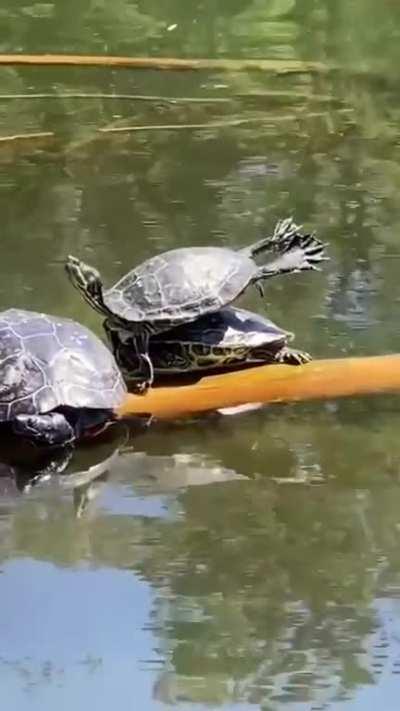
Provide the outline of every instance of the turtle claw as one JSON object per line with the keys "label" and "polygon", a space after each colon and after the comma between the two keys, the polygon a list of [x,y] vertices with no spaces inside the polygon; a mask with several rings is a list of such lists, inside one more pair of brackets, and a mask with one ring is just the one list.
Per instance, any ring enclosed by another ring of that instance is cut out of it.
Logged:
{"label": "turtle claw", "polygon": [[140,338],[136,337],[136,344],[137,354],[139,358],[140,370],[140,379],[137,380],[134,386],[135,392],[144,396],[153,383],[154,379],[154,369],[148,353],[148,336],[143,337],[143,334]]}
{"label": "turtle claw", "polygon": [[302,271],[311,269],[312,270],[320,271],[319,264],[324,261],[328,261],[330,259],[324,253],[324,245],[314,238],[308,245],[306,245],[303,251],[303,258],[300,266],[300,270]]}
{"label": "turtle claw", "polygon": [[299,350],[284,346],[279,352],[276,356],[276,361],[281,364],[298,365],[302,365],[311,361],[312,357],[309,353]]}
{"label": "turtle claw", "polygon": [[261,283],[262,282],[256,282],[255,285],[256,288],[262,298],[266,295],[265,294],[263,286]]}
{"label": "turtle claw", "polygon": [[148,381],[139,381],[141,382],[136,382],[132,387],[132,391],[136,394],[141,395],[145,395],[148,390],[149,390],[151,383]]}

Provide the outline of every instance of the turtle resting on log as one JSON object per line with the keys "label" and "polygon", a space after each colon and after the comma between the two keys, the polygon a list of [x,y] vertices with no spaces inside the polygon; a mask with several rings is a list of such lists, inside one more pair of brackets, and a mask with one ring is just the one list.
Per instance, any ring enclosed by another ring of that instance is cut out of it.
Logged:
{"label": "turtle resting on log", "polygon": [[[239,297],[251,283],[262,289],[261,282],[270,277],[318,268],[319,263],[327,259],[324,255],[325,245],[312,235],[304,235],[299,232],[299,227],[290,219],[278,222],[273,235],[243,249],[235,250],[224,247],[203,247],[181,248],[169,251],[149,259],[129,272],[112,287],[104,291],[99,272],[71,255],[66,262],[66,271],[71,281],[93,308],[108,318],[108,323],[132,334],[133,342],[140,364],[141,378],[137,388],[143,392],[152,384],[154,377],[154,367],[149,351],[149,337],[159,334],[225,307]],[[261,267],[256,264],[255,257],[267,251],[273,252],[273,258]]]}
{"label": "turtle resting on log", "polygon": [[0,430],[20,436],[35,444],[49,447],[67,445],[82,437],[93,436],[101,431],[116,417],[115,412],[124,400],[127,390],[119,369],[112,354],[96,335],[80,324],[68,319],[17,309],[11,309],[0,313]]}
{"label": "turtle resting on log", "polygon": [[[311,361],[311,357],[308,353],[289,347],[288,343],[293,340],[294,334],[283,330],[267,318],[243,309],[226,307],[216,312],[202,316],[195,320],[164,333],[152,336],[149,342],[149,353],[156,376],[233,368],[239,366],[272,363],[282,363],[298,365]],[[134,381],[141,376],[140,361],[134,346],[134,338],[132,332],[124,331],[110,320],[105,320],[104,327],[110,344],[120,368],[126,380]]]}

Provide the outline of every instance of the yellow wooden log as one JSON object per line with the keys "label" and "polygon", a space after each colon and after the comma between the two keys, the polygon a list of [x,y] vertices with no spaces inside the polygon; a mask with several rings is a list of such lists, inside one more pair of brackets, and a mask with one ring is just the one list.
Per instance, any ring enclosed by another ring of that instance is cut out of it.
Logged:
{"label": "yellow wooden log", "polygon": [[161,418],[171,418],[191,415],[202,412],[252,403],[267,403],[288,402],[341,397],[368,394],[400,391],[400,354],[325,360],[315,360],[303,366],[275,365],[267,365],[239,371],[209,376],[203,378],[194,384],[171,387],[156,387],[151,389],[144,395],[129,394],[119,412],[122,417],[146,413]]}

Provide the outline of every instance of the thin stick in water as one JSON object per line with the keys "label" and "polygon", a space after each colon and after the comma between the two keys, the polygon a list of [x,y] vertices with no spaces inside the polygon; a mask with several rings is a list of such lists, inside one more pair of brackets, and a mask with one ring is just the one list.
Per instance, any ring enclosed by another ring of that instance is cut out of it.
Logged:
{"label": "thin stick in water", "polygon": [[79,92],[60,92],[52,93],[47,93],[6,94],[0,94],[0,101],[23,99],[77,99],[126,100],[150,102],[155,102],[171,104],[210,103],[232,103],[232,99],[219,97],[169,97],[146,95],[124,94],[91,93]]}
{"label": "thin stick in water", "polygon": [[17,134],[0,137],[0,142],[3,143],[17,141],[35,139],[54,137],[56,135],[52,132],[34,132],[36,133]]}

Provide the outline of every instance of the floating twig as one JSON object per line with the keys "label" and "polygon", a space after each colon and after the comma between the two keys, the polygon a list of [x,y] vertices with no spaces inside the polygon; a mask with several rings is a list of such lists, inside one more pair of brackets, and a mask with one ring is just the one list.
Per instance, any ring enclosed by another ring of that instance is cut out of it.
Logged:
{"label": "floating twig", "polygon": [[0,137],[0,143],[14,142],[15,141],[36,139],[53,137],[56,135],[52,132],[34,132],[36,133],[16,134],[5,136]]}
{"label": "floating twig", "polygon": [[[283,115],[255,117],[231,119],[224,121],[220,121],[204,123],[184,124],[166,124],[122,126],[111,126],[97,129],[100,134],[147,131],[170,130],[197,130],[218,129],[251,124],[272,124],[283,121],[301,121],[305,118],[309,119],[325,117],[326,112],[309,112],[304,116],[296,113]],[[351,109],[341,109],[340,113],[351,112]]]}
{"label": "floating twig", "polygon": [[212,97],[168,97],[147,95],[125,94],[89,93],[79,92],[66,92],[52,93],[47,93],[6,94],[0,94],[0,100],[31,99],[85,99],[126,100],[150,102],[155,102],[171,104],[208,103],[231,103],[232,99],[228,98]]}
{"label": "floating twig", "polygon": [[222,128],[235,126],[239,126],[245,124],[257,123],[271,121],[271,119],[256,117],[258,118],[230,119],[232,120],[213,122],[189,124],[164,124],[128,126],[114,126],[99,128],[97,132],[104,133],[118,133],[144,131],[171,130],[190,130],[205,129]]}
{"label": "floating twig", "polygon": [[215,70],[220,71],[259,71],[277,74],[321,73],[327,71],[327,66],[320,62],[292,60],[252,59],[194,59],[155,57],[136,57],[93,55],[48,54],[0,54],[0,65],[66,66],[99,66],[117,68],[181,71]]}

